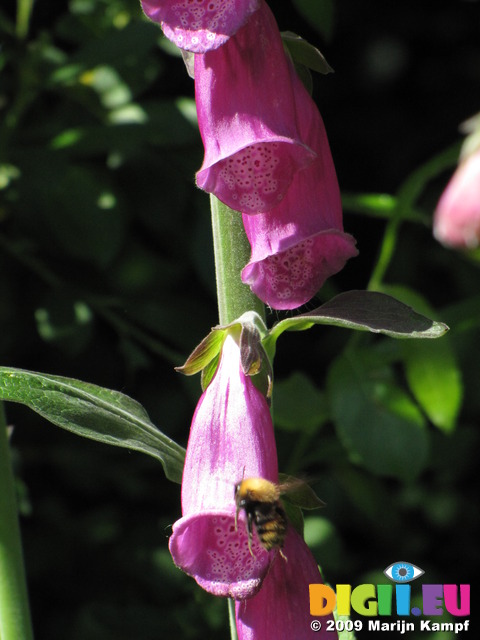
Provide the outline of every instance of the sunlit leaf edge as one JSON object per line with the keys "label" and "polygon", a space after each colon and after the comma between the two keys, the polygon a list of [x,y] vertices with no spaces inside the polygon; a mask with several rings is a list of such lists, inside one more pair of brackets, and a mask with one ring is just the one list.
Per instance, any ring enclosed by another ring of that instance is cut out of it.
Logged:
{"label": "sunlit leaf edge", "polygon": [[[0,367],[0,399],[25,405],[54,424],[74,433],[93,440],[145,453],[155,458],[161,462],[167,478],[176,482],[181,481],[185,452],[183,448],[157,429],[149,419],[147,413],[139,403],[122,393],[79,380],[7,367]],[[92,426],[99,413],[118,424],[118,433],[103,433]],[[83,424],[79,417],[85,417],[85,407],[89,412],[91,406],[92,425]],[[48,406],[54,394],[63,398],[63,404],[54,398],[52,406]],[[126,425],[131,430],[126,438],[123,432]]]}
{"label": "sunlit leaf edge", "polygon": [[[267,340],[276,340],[280,334],[287,330],[299,331],[307,329],[317,324],[336,326],[375,333],[380,333],[391,337],[403,339],[433,339],[438,338],[445,334],[449,329],[447,325],[441,322],[430,320],[394,298],[383,293],[358,290],[354,290],[340,294],[325,304],[310,312],[290,318],[285,318],[273,326]],[[401,328],[406,321],[412,326],[407,330]],[[386,305],[387,309],[379,309],[379,303]],[[352,311],[356,317],[352,318]]]}

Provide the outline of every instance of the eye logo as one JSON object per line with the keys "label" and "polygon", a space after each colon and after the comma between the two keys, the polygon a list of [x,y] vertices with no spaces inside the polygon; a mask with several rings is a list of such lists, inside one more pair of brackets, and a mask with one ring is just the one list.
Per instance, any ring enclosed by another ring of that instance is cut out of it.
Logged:
{"label": "eye logo", "polygon": [[424,574],[424,571],[415,565],[411,564],[412,563],[398,561],[390,565],[384,570],[384,574],[390,579],[398,583],[407,583],[414,580]]}

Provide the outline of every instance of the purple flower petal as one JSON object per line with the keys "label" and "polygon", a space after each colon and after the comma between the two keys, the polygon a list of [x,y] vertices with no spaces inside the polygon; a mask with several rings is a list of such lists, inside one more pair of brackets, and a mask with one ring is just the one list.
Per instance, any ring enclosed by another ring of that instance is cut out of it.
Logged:
{"label": "purple flower petal", "polygon": [[291,186],[281,203],[269,212],[253,216],[244,211],[243,217],[244,227],[252,249],[250,263],[242,270],[242,281],[249,285],[258,297],[275,309],[293,309],[307,302],[321,287],[327,278],[342,269],[347,259],[358,254],[353,237],[343,232],[341,200],[334,166],[323,121],[315,104],[292,69],[292,82],[296,96],[302,137],[316,153],[316,159],[308,166],[295,174]]}
{"label": "purple flower petal", "polygon": [[145,13],[151,20],[160,24],[165,35],[180,48],[197,53],[203,53],[221,46],[238,30],[259,7],[259,0],[142,0],[142,6]]}
{"label": "purple flower petal", "polygon": [[[283,251],[278,252],[257,261],[251,261],[242,271],[242,281],[250,285],[253,292],[274,309],[294,309],[306,303],[317,293],[328,277],[340,271],[344,266],[347,259],[357,254],[354,240],[350,235],[334,230],[321,232],[302,241]],[[244,225],[249,225],[251,220],[246,220]]]}
{"label": "purple flower petal", "polygon": [[298,130],[298,117],[290,73],[290,64],[285,55],[278,27],[268,6],[262,1],[260,10],[254,13],[246,25],[221,48],[195,57],[195,84],[198,119],[205,150],[204,162],[197,176],[197,186],[213,194],[233,209],[253,213],[264,212],[279,204],[287,191],[295,173],[313,161],[315,154],[305,143]]}
{"label": "purple flower petal", "polygon": [[[243,517],[239,517],[236,530],[234,518],[231,510],[222,512],[217,509],[182,518],[174,524],[173,533],[170,539],[170,551],[175,562],[183,571],[192,576],[202,588],[217,596],[241,599],[253,596],[260,588],[272,560],[272,554],[264,551],[255,535],[252,542],[253,557],[249,550],[246,523]],[[233,483],[230,483],[232,490],[233,501]]]}
{"label": "purple flower petal", "polygon": [[476,249],[480,243],[480,149],[461,162],[439,200],[435,213],[434,222],[434,237],[446,246],[464,249]]}
{"label": "purple flower petal", "polygon": [[234,485],[244,477],[262,477],[273,482],[278,482],[277,456],[271,416],[265,399],[241,369],[239,347],[230,335],[224,341],[220,363],[212,381],[200,398],[192,422],[182,481],[182,518],[174,524],[170,544],[170,550],[175,564],[191,576],[206,590],[216,595],[243,598],[252,596],[259,588],[274,554],[265,552],[254,538],[253,557],[249,552],[245,520],[241,512],[235,531]]}
{"label": "purple flower petal", "polygon": [[323,582],[314,557],[301,537],[291,526],[285,539],[284,550],[287,561],[277,554],[258,594],[252,598],[236,603],[236,611],[237,631],[239,640],[310,640],[336,640],[338,636],[335,631],[327,631],[326,623],[332,616],[322,617],[322,631],[313,631],[310,626],[311,620],[309,598],[309,585]]}

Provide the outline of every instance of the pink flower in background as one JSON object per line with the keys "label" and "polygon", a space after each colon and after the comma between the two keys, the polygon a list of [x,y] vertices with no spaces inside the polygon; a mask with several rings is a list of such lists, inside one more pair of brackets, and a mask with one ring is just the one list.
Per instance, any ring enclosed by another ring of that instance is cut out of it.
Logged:
{"label": "pink flower in background", "polygon": [[320,632],[311,630],[311,621],[309,597],[309,584],[323,582],[314,557],[303,540],[293,527],[289,527],[284,546],[284,552],[289,561],[286,561],[277,554],[258,594],[252,598],[236,603],[236,621],[239,640],[305,640],[309,639],[328,640],[336,640],[337,634],[331,631],[327,632],[326,623],[332,616],[322,617],[322,628]]}
{"label": "pink flower in background", "polygon": [[477,150],[460,163],[439,201],[435,213],[433,230],[435,238],[445,245],[456,248],[471,249],[478,247],[480,240],[480,150]]}
{"label": "pink flower in background", "polygon": [[198,120],[205,151],[204,162],[197,175],[197,185],[215,196],[235,210],[254,214],[267,211],[279,203],[287,191],[296,172],[313,161],[315,154],[299,133],[299,116],[296,109],[296,100],[290,74],[290,64],[286,57],[276,21],[266,3],[262,0],[259,11],[253,14],[246,25],[221,48],[195,57],[195,86]]}
{"label": "pink flower in background", "polygon": [[179,48],[197,53],[201,53],[221,46],[239,29],[258,8],[260,0],[141,0],[143,11],[151,20],[160,24],[166,37],[175,43]]}
{"label": "pink flower in background", "polygon": [[296,173],[287,194],[279,205],[267,213],[253,216],[244,211],[243,217],[244,227],[252,249],[250,263],[242,270],[242,279],[260,299],[275,309],[293,309],[309,301],[321,287],[327,278],[341,270],[347,259],[357,255],[354,237],[343,232],[341,199],[334,166],[323,121],[315,104],[292,68],[291,75],[297,103],[301,136],[316,153],[316,159],[306,168]]}
{"label": "pink flower in background", "polygon": [[201,587],[215,595],[240,599],[253,596],[258,590],[276,552],[265,552],[254,536],[253,557],[249,552],[245,521],[242,511],[235,531],[235,508],[234,491],[235,483],[244,477],[262,477],[273,482],[278,482],[277,456],[272,422],[266,399],[241,369],[239,345],[228,335],[224,342],[220,363],[212,381],[199,400],[192,422],[182,481],[182,518],[174,524],[169,546],[175,564],[194,578]]}

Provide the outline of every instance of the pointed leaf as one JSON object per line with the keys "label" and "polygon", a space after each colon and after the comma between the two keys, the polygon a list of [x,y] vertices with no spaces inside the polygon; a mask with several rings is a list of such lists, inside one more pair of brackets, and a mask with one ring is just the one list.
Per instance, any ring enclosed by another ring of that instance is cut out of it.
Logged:
{"label": "pointed leaf", "polygon": [[[431,320],[416,312],[412,308],[393,298],[382,293],[369,291],[353,290],[341,294],[311,312],[282,320],[272,328],[269,335],[266,339],[267,343],[271,340],[275,341],[284,330],[302,330],[310,328],[315,324],[324,324],[384,334],[397,338],[437,338],[448,332],[448,327],[443,323]],[[265,348],[271,348],[268,343]]]}
{"label": "pointed leaf", "polygon": [[288,31],[281,34],[283,42],[287,47],[295,64],[302,65],[312,70],[323,74],[327,74],[333,72],[332,68],[328,63],[322,53],[315,47],[298,35]]}
{"label": "pointed leaf", "polygon": [[227,330],[222,328],[214,328],[200,343],[194,350],[187,359],[184,365],[175,368],[175,370],[186,375],[193,375],[201,371],[217,357],[221,349]]}
{"label": "pointed leaf", "polygon": [[79,435],[108,444],[142,452],[154,457],[162,463],[166,475],[171,481],[181,482],[185,450],[161,432],[152,424],[144,408],[134,400],[121,393],[78,380],[6,367],[0,367],[0,399],[24,404],[38,413],[54,424]]}

